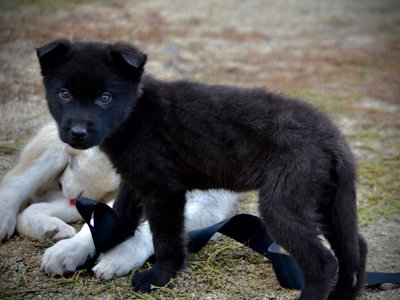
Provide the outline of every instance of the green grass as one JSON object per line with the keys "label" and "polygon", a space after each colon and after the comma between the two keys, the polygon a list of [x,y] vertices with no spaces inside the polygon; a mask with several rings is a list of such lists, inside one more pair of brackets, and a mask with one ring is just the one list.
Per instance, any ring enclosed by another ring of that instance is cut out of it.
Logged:
{"label": "green grass", "polygon": [[[157,287],[149,294],[133,292],[130,286],[130,276],[114,279],[110,281],[100,281],[93,276],[92,272],[83,270],[66,277],[47,276],[39,270],[41,256],[48,243],[33,242],[25,238],[14,236],[12,240],[0,250],[0,269],[1,273],[0,288],[0,299],[10,299],[39,298],[86,299],[94,297],[98,299],[144,299],[148,300],[157,299],[199,299],[199,295],[206,299],[208,294],[214,299],[220,299],[214,295],[234,295],[238,299],[256,299],[270,289],[276,290],[277,282],[270,263],[266,258],[246,247],[227,238],[209,244],[198,253],[190,255],[187,268],[183,271],[165,287]],[[289,299],[295,297],[299,292],[280,289],[276,294],[281,295],[280,299]],[[136,271],[143,271],[151,266],[147,263],[144,267]],[[36,283],[40,281],[40,287]]]}
{"label": "green grass", "polygon": [[352,133],[348,136],[348,140],[357,142],[357,148],[364,156],[359,157],[357,161],[358,167],[358,177],[357,194],[359,206],[359,222],[361,226],[373,224],[382,219],[393,221],[400,221],[400,145],[399,141],[400,137],[398,130],[394,124],[392,128],[376,129],[380,127],[379,121],[375,126],[364,128],[360,126]]}
{"label": "green grass", "polygon": [[289,94],[289,96],[295,97],[303,100],[309,102],[319,108],[327,112],[330,116],[334,118],[346,112],[346,108],[350,104],[356,103],[360,99],[360,95],[353,93],[331,93],[324,91],[320,91],[308,89],[306,90],[295,91]]}
{"label": "green grass", "polygon": [[26,143],[26,139],[21,139],[23,140],[12,141],[8,142],[0,143],[0,156],[7,155],[16,155]]}
{"label": "green grass", "polygon": [[0,3],[0,11],[18,11],[22,8],[32,14],[38,13],[42,13],[44,11],[56,11],[56,10],[76,8],[78,6],[82,4],[87,4],[95,1],[93,0],[72,0],[68,1],[64,0],[50,0],[52,1],[44,0],[2,0]]}
{"label": "green grass", "polygon": [[400,157],[399,153],[388,156],[359,161],[359,168],[358,166],[360,180],[358,185],[359,211],[359,221],[361,226],[363,226],[375,223],[380,219],[400,221],[400,171]]}

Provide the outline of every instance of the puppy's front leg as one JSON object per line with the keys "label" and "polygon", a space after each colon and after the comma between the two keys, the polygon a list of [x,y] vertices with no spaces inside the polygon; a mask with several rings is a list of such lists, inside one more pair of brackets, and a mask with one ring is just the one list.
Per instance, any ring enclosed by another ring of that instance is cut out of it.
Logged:
{"label": "puppy's front leg", "polygon": [[62,240],[46,250],[41,261],[41,269],[45,271],[49,275],[53,274],[62,275],[66,273],[74,272],[78,266],[84,264],[87,259],[93,257],[95,253],[95,248],[89,227],[86,223],[81,230],[76,235],[71,238]]}
{"label": "puppy's front leg", "polygon": [[141,220],[143,213],[141,199],[137,196],[136,192],[129,187],[125,182],[121,182],[118,193],[117,197],[112,206],[119,218],[124,227],[133,235],[138,225]]}
{"label": "puppy's front leg", "polygon": [[17,164],[8,172],[0,183],[0,242],[4,239],[9,239],[14,232],[16,224],[17,215],[23,203],[29,200],[36,191],[41,190],[52,189],[51,184],[59,175],[67,163],[68,157],[67,146],[60,141],[57,132],[57,128],[54,122],[44,126],[39,132],[24,148],[19,159]]}
{"label": "puppy's front leg", "polygon": [[134,290],[150,291],[152,286],[162,286],[168,283],[171,278],[175,277],[178,271],[184,266],[186,255],[184,221],[185,192],[178,193],[158,192],[157,194],[153,194],[143,200],[144,211],[145,215],[149,222],[153,235],[153,239],[156,261],[153,267],[147,271],[135,274],[131,283]]}

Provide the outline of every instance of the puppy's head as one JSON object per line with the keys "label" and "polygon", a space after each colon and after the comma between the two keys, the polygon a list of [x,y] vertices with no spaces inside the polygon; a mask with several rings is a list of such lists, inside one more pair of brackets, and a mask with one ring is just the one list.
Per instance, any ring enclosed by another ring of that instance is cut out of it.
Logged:
{"label": "puppy's head", "polygon": [[117,190],[120,180],[119,176],[106,156],[98,147],[93,147],[84,151],[69,148],[69,157],[68,164],[59,179],[64,196],[70,199],[76,198],[82,196],[98,200],[102,199],[104,196]]}
{"label": "puppy's head", "polygon": [[46,98],[50,112],[56,121],[62,141],[77,149],[84,149],[101,144],[103,140],[125,120],[133,109],[140,93],[140,82],[146,60],[146,55],[132,45],[125,43],[110,44],[90,42],[73,42],[66,40],[57,40],[36,49],[46,90]]}

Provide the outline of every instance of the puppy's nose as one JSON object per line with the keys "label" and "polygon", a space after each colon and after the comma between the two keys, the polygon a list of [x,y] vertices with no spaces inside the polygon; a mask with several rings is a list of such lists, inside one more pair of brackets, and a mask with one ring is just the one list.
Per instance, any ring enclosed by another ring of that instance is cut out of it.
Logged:
{"label": "puppy's nose", "polygon": [[87,134],[87,130],[85,128],[79,127],[72,127],[70,131],[71,136],[76,139],[81,139],[85,138]]}

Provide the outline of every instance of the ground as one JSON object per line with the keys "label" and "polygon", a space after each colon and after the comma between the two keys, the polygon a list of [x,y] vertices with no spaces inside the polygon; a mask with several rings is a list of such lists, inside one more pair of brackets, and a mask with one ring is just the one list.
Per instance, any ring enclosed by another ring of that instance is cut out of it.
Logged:
{"label": "ground", "polygon": [[[148,54],[147,71],[161,78],[172,79],[188,78],[214,84],[219,83],[264,88],[304,99],[324,109],[344,132],[356,156],[359,171],[358,188],[359,222],[370,249],[367,269],[371,271],[400,271],[400,133],[400,2],[395,0],[277,1],[268,0],[238,1],[128,1],[116,0],[104,2],[88,1],[2,0],[0,4],[0,179],[14,163],[22,146],[36,129],[49,119],[34,48],[59,37],[109,41],[126,40],[134,42]],[[50,243],[33,242],[15,235],[9,242],[0,245],[0,298],[129,299],[291,299],[299,294],[279,287],[269,262],[250,250],[226,239],[210,244],[198,254],[190,256],[188,267],[167,287],[161,288],[149,294],[137,294],[130,291],[129,276],[107,282],[98,281],[89,271],[80,271],[66,278],[47,277],[39,270],[41,254]],[[400,299],[400,288],[384,291],[367,289],[359,299]],[[245,211],[255,213],[255,193],[249,193],[241,208]]]}

